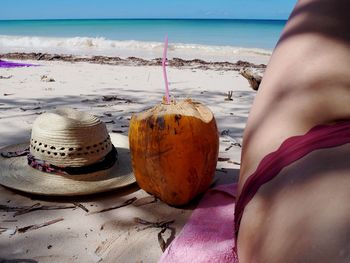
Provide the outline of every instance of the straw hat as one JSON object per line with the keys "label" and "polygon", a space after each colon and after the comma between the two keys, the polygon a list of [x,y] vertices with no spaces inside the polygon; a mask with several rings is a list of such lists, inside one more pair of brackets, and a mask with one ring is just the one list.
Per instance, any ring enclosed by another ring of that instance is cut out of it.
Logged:
{"label": "straw hat", "polygon": [[[26,192],[45,195],[82,195],[106,191],[129,185],[136,181],[132,172],[131,162],[129,154],[128,137],[117,134],[108,134],[105,124],[96,117],[87,113],[68,108],[63,108],[50,113],[44,113],[35,120],[33,124],[30,142],[5,147],[0,150],[0,185]],[[12,152],[21,151],[29,147],[30,151],[29,155],[6,158],[2,156]]]}

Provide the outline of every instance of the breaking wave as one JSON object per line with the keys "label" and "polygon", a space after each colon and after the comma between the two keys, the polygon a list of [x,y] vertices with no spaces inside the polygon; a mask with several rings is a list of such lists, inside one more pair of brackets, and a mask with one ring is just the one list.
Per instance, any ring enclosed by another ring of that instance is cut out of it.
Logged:
{"label": "breaking wave", "polygon": [[[149,42],[129,40],[123,41],[111,40],[101,37],[96,38],[86,37],[74,37],[68,38],[46,37],[24,36],[14,36],[0,35],[0,53],[19,52],[24,52],[26,53],[33,52],[67,54],[86,56],[100,55],[107,56],[115,56],[123,58],[133,56],[148,59],[162,57],[163,43],[159,42]],[[178,57],[186,59],[200,58],[221,61],[229,61],[249,57],[260,56],[269,57],[273,51],[256,48],[249,48],[229,46],[218,46],[194,44],[174,43],[169,43],[168,57]]]}

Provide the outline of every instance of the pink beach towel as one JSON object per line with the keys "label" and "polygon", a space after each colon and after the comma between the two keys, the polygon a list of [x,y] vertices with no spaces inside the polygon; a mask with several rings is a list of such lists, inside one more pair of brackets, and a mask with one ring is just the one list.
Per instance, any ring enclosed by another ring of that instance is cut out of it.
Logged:
{"label": "pink beach towel", "polygon": [[239,263],[234,254],[234,218],[235,198],[237,190],[237,184],[230,184],[228,185],[222,185],[208,191],[204,196],[197,207],[193,212],[189,220],[183,229],[166,250],[158,263],[182,263],[186,262],[195,263]]}

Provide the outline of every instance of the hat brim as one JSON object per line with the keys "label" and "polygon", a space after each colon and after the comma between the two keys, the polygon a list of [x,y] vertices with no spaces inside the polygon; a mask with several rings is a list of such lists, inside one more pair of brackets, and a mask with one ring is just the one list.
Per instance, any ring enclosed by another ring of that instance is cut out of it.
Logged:
{"label": "hat brim", "polygon": [[[28,165],[26,156],[7,158],[0,156],[0,184],[10,188],[33,194],[60,196],[65,196],[84,195],[102,192],[127,186],[136,181],[132,170],[128,139],[128,137],[120,134],[110,134],[111,140],[118,152],[118,160],[112,168],[97,172],[81,175],[66,176],[42,172],[33,168]],[[8,146],[0,149],[0,152],[9,152],[26,149],[30,142]]]}

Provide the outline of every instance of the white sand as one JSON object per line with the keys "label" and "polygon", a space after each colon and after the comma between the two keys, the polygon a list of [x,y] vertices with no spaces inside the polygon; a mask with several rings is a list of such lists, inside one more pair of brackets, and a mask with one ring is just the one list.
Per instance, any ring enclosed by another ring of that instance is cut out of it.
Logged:
{"label": "white sand", "polygon": [[[13,76],[9,79],[0,79],[0,147],[29,139],[31,126],[38,113],[51,110],[61,106],[69,106],[88,111],[106,121],[109,131],[116,130],[128,135],[128,121],[132,113],[148,108],[161,101],[164,91],[161,67],[145,66],[140,67],[100,65],[87,63],[45,62],[40,61],[41,66],[25,68],[0,69],[0,76]],[[156,262],[162,253],[158,243],[157,235],[160,229],[150,228],[142,231],[143,226],[134,221],[134,216],[153,222],[168,220],[175,220],[176,236],[181,231],[196,202],[182,209],[170,207],[160,201],[136,207],[132,205],[100,214],[88,215],[80,208],[75,209],[47,211],[37,211],[15,217],[9,212],[0,212],[0,227],[11,229],[0,234],[0,259],[29,259],[41,262],[104,262]],[[240,163],[240,147],[231,144],[242,141],[242,134],[255,93],[249,86],[247,81],[235,71],[225,71],[203,70],[187,68],[183,69],[168,68],[171,94],[177,99],[190,97],[207,105],[214,112],[220,132],[226,131],[220,137],[220,150],[219,157],[229,157],[230,161],[218,162],[216,184],[236,182],[239,171],[239,165],[232,162]],[[92,211],[117,205],[132,197],[143,198],[150,196],[135,185],[122,190],[90,197],[60,199],[28,196],[0,187],[0,205],[17,206],[33,205],[37,203],[54,205],[58,204],[64,205],[79,202]],[[65,221],[25,233],[8,234],[14,229],[55,219],[62,217]],[[117,96],[123,100],[103,101],[101,97],[106,95]],[[225,100],[227,91],[233,91],[233,101]],[[44,74],[56,82],[44,82],[40,80]],[[165,241],[170,235],[170,230],[165,233]],[[103,114],[110,113],[112,118]]]}

